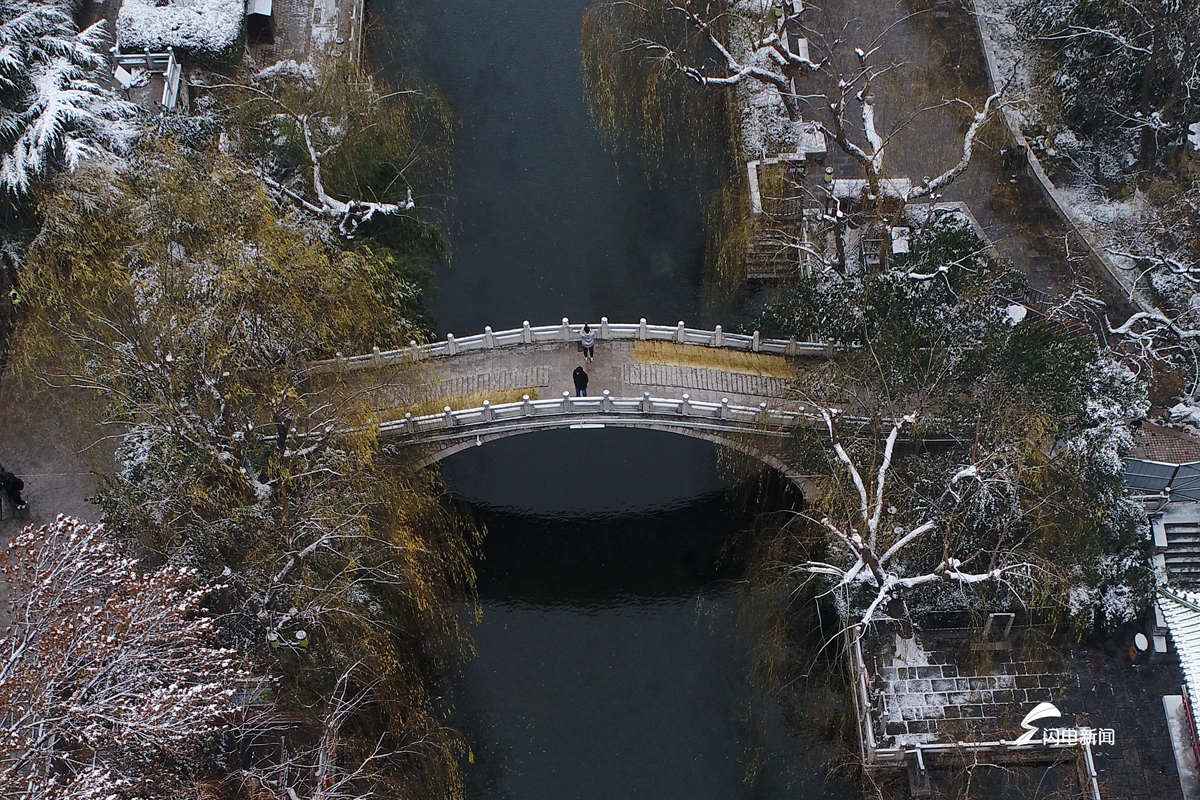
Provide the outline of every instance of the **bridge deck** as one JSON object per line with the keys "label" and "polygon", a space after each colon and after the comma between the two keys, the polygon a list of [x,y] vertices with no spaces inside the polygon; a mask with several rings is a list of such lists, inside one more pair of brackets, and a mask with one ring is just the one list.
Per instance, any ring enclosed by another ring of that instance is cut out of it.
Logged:
{"label": "bridge deck", "polygon": [[[594,362],[585,363],[578,342],[547,343],[468,353],[422,361],[416,373],[385,368],[360,370],[354,373],[354,382],[368,392],[372,406],[384,413],[437,399],[476,395],[480,400],[524,389],[536,389],[541,400],[559,397],[565,392],[575,395],[572,374],[576,366],[583,366],[589,375],[588,393],[594,397],[607,390],[615,397],[638,397],[647,392],[656,397],[677,398],[687,393],[692,400],[717,402],[727,398],[731,404],[756,407],[765,400],[772,409],[789,405],[788,380],[775,376],[687,366],[639,363],[632,355],[636,342],[626,341],[597,341]],[[770,356],[783,362],[783,356]]]}

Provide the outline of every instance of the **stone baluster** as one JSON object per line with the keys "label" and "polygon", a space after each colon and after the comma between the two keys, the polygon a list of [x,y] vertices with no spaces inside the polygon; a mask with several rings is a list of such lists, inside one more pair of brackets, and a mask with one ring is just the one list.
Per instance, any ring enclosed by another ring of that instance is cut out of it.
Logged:
{"label": "stone baluster", "polygon": [[761,346],[761,338],[759,330],[754,330],[752,337],[751,348],[753,352],[760,352]]}
{"label": "stone baluster", "polygon": [[640,318],[637,336],[638,340],[645,340],[648,335],[648,327],[646,318]]}
{"label": "stone baluster", "polygon": [[534,415],[534,408],[531,401],[530,396],[527,394],[522,397],[522,411],[524,416],[528,417]]}
{"label": "stone baluster", "polygon": [[607,317],[601,317],[600,334],[599,338],[603,340],[608,340],[612,338],[609,322]]}
{"label": "stone baluster", "polygon": [[687,334],[684,321],[680,320],[677,325],[676,336],[675,338],[677,342],[682,344],[687,342]]}
{"label": "stone baluster", "polygon": [[718,410],[718,418],[723,419],[727,419],[729,414],[729,398],[722,398]]}
{"label": "stone baluster", "polygon": [[485,349],[494,349],[496,345],[495,338],[491,326],[485,326],[484,333]]}
{"label": "stone baluster", "polygon": [[451,356],[456,355],[458,351],[458,348],[452,333],[447,333],[447,354]]}
{"label": "stone baluster", "polygon": [[650,413],[652,410],[652,404],[650,398],[650,392],[644,390],[641,401],[640,410],[644,413]]}
{"label": "stone baluster", "polygon": [[572,340],[572,330],[568,318],[565,316],[562,320],[562,341],[569,342]]}
{"label": "stone baluster", "polygon": [[600,405],[601,411],[606,412],[613,410],[613,403],[610,391],[606,389],[603,391]]}
{"label": "stone baluster", "polygon": [[453,415],[451,407],[447,405],[443,410],[443,415],[444,421],[447,427],[452,427],[457,423]]}
{"label": "stone baluster", "polygon": [[723,331],[722,326],[718,324],[719,325],[715,325],[712,341],[712,345],[716,347],[721,347],[723,344]]}
{"label": "stone baluster", "polygon": [[689,394],[685,393],[682,396],[680,407],[680,413],[684,415],[691,415],[690,398]]}
{"label": "stone baluster", "polygon": [[533,337],[530,324],[528,320],[523,321],[522,334],[522,340],[524,344],[533,344]]}
{"label": "stone baluster", "polygon": [[483,405],[482,416],[484,421],[493,421],[495,418],[495,413],[491,406],[490,400],[484,400]]}
{"label": "stone baluster", "polygon": [[569,413],[571,410],[571,397],[570,392],[564,391],[562,394],[563,399],[562,404],[562,409],[563,413]]}

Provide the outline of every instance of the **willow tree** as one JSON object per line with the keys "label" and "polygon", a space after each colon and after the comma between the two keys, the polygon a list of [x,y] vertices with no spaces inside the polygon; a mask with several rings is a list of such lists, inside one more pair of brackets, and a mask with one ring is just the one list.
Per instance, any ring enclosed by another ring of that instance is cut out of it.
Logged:
{"label": "willow tree", "polygon": [[[375,759],[355,786],[389,786],[398,794],[447,795],[455,792],[454,740],[435,716],[428,687],[437,653],[463,645],[451,600],[470,595],[474,578],[467,558],[473,533],[441,502],[435,477],[407,468],[377,440],[370,410],[354,392],[332,393],[309,384],[305,369],[315,359],[404,343],[418,336],[420,293],[389,258],[364,246],[346,250],[331,229],[272,199],[254,172],[225,155],[186,152],[162,142],[139,152],[136,169],[79,171],[47,205],[46,223],[30,251],[23,282],[28,310],[14,352],[19,368],[66,391],[83,391],[103,403],[103,420],[119,432],[118,473],[107,480],[98,497],[110,529],[138,543],[151,558],[185,565],[231,588],[220,624],[223,641],[284,676],[280,701],[322,730],[321,709],[335,708],[335,692],[368,693],[339,738],[348,753],[384,740],[389,758]],[[352,685],[342,678],[354,664]]]}
{"label": "willow tree", "polygon": [[417,88],[395,89],[356,66],[330,60],[317,68],[288,61],[230,82],[198,86],[214,93],[227,126],[227,141],[247,158],[261,166],[263,182],[310,214],[336,221],[342,235],[352,239],[360,226],[382,217],[417,218],[414,191],[435,193],[448,183],[450,126],[448,109],[435,93]]}

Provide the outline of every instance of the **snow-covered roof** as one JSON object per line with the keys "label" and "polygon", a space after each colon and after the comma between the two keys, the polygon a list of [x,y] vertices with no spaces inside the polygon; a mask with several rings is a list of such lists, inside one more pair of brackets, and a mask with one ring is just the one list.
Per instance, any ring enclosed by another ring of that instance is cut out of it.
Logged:
{"label": "snow-covered roof", "polygon": [[1165,589],[1160,589],[1158,602],[1166,621],[1179,658],[1184,675],[1190,702],[1193,709],[1200,709],[1200,592],[1190,592]]}
{"label": "snow-covered roof", "polygon": [[168,47],[216,58],[228,54],[240,39],[245,11],[245,0],[170,0],[166,5],[156,6],[154,0],[124,0],[118,15],[117,38],[120,49],[138,51],[146,49],[161,51]]}
{"label": "snow-covered roof", "polygon": [[1169,464],[1184,464],[1200,462],[1200,438],[1185,432],[1147,422],[1143,423],[1134,435],[1134,448],[1129,456],[1136,459]]}

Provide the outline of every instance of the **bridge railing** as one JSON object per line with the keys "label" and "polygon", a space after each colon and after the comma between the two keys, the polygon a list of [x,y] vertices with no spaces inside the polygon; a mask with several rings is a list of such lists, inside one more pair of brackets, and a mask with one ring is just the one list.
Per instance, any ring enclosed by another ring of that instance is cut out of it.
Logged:
{"label": "bridge railing", "polygon": [[527,394],[522,401],[497,405],[485,401],[482,407],[455,411],[447,407],[442,413],[419,416],[408,414],[402,419],[390,421],[381,425],[381,433],[419,438],[424,435],[444,436],[453,433],[469,435],[473,427],[507,422],[526,423],[532,419],[567,415],[632,418],[667,417],[694,423],[712,421],[723,427],[753,426],[765,429],[783,430],[804,421],[816,420],[816,415],[768,408],[765,402],[756,407],[731,405],[727,398],[717,402],[694,401],[686,393],[679,398],[654,398],[647,391],[640,397],[613,397],[607,389],[599,397],[573,397],[565,391],[561,398],[531,400]]}
{"label": "bridge railing", "polygon": [[[412,342],[409,347],[383,351],[376,347],[371,354],[339,357],[314,363],[309,369],[309,374],[318,374],[393,366],[427,358],[448,357],[465,353],[526,345],[579,342],[583,324],[573,324],[564,318],[559,325],[531,327],[527,321],[519,328],[494,332],[489,325],[482,334],[459,338],[450,333],[445,340],[422,345]],[[757,330],[750,335],[725,332],[719,324],[711,330],[687,327],[683,321],[674,326],[648,324],[644,317],[637,323],[610,323],[604,316],[594,329],[598,341],[627,340],[668,341],[677,343],[790,356],[826,356],[832,354],[833,344],[784,339],[762,338]]]}

